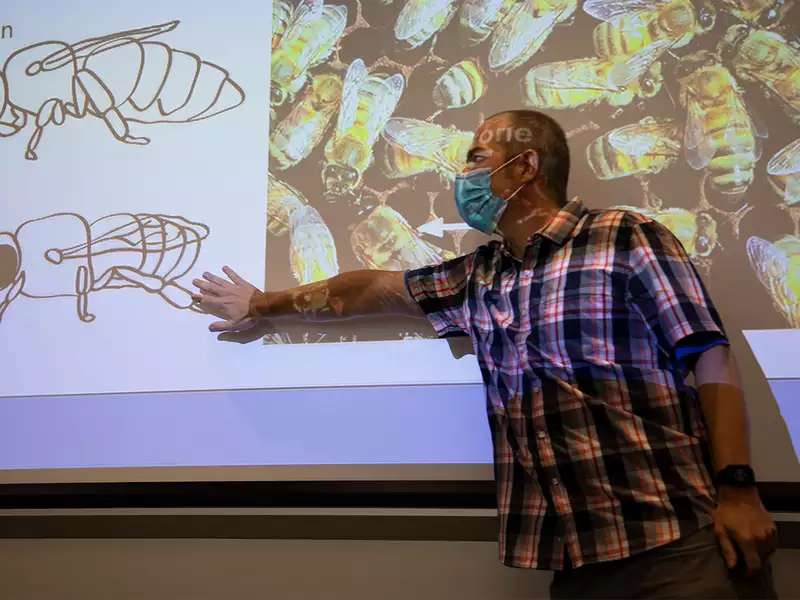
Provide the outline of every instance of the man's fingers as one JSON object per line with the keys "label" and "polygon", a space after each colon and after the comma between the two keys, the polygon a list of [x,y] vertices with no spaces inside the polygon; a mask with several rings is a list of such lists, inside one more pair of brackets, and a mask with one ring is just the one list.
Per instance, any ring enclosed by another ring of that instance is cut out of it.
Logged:
{"label": "man's fingers", "polygon": [[717,531],[717,536],[721,551],[727,567],[731,569],[735,567],[737,562],[737,554],[732,542],[726,532]]}
{"label": "man's fingers", "polygon": [[747,574],[751,575],[758,571],[761,567],[761,559],[759,555],[758,547],[755,539],[740,539],[742,538],[736,540],[737,544],[743,555],[747,569]]}
{"label": "man's fingers", "polygon": [[225,320],[227,321],[220,321],[214,322],[209,325],[209,331],[213,332],[217,332],[234,331],[235,321]]}
{"label": "man's fingers", "polygon": [[193,285],[207,294],[212,295],[219,295],[223,291],[220,287],[213,283],[202,279],[193,279],[192,281]]}
{"label": "man's fingers", "polygon": [[762,559],[765,560],[769,558],[771,554],[773,554],[777,548],[777,529],[770,529],[765,531],[758,544],[759,553]]}
{"label": "man's fingers", "polygon": [[212,323],[209,327],[209,330],[213,332],[239,332],[246,331],[254,327],[255,322],[249,318],[243,318],[245,319],[220,321]]}
{"label": "man's fingers", "polygon": [[227,266],[224,266],[222,270],[231,280],[238,285],[248,285],[248,282],[238,275],[234,270]]}
{"label": "man's fingers", "polygon": [[230,284],[223,279],[209,272],[203,272],[203,278],[221,287],[225,287]]}

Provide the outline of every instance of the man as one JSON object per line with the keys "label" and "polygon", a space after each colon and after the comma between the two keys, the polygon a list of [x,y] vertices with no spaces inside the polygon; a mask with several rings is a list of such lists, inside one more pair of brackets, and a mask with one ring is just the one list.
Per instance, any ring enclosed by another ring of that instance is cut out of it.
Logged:
{"label": "man", "polygon": [[[226,267],[229,281],[206,272],[194,299],[201,308],[224,319],[209,326],[212,331],[225,332],[252,328],[261,319],[297,317],[318,321],[383,313],[425,316],[440,337],[467,333],[473,340],[487,393],[487,409],[493,437],[500,531],[500,558],[508,566],[555,570],[550,594],[564,597],[775,597],[768,558],[776,546],[776,527],[760,502],[749,467],[748,422],[736,365],[717,312],[679,241],[664,227],[640,214],[616,210],[587,210],[577,198],[567,203],[569,155],[564,133],[552,119],[535,111],[509,111],[489,117],[476,132],[465,170],[455,181],[458,212],[472,227],[502,236],[466,255],[436,265],[403,272],[364,270],[344,273],[327,280],[279,292],[260,292]],[[693,369],[697,391],[683,380]]]}

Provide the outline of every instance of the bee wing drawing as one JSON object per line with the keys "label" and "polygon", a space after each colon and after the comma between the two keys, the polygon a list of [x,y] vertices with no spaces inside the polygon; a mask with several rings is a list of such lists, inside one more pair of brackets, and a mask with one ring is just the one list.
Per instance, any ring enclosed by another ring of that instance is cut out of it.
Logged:
{"label": "bee wing drawing", "polygon": [[435,21],[437,16],[444,11],[448,11],[454,0],[409,0],[402,8],[397,18],[394,29],[395,38],[400,41],[412,40],[429,31],[431,35],[436,32],[430,29],[431,23]]}
{"label": "bee wing drawing", "polygon": [[653,11],[664,5],[672,3],[675,0],[586,0],[583,5],[583,9],[586,13],[595,18],[604,21],[611,22],[616,20],[621,16],[641,11]]}
{"label": "bee wing drawing", "polygon": [[664,136],[666,128],[662,125],[643,126],[637,123],[613,130],[607,134],[607,139],[612,146],[622,153],[631,156],[678,156],[680,144]]}
{"label": "bee wing drawing", "polygon": [[358,102],[358,93],[361,86],[368,74],[364,61],[357,57],[349,66],[344,79],[341,104],[336,127],[337,132],[341,133],[350,128],[355,121]]}
{"label": "bee wing drawing", "polygon": [[687,114],[684,132],[684,145],[685,155],[688,163],[694,170],[701,170],[708,166],[716,153],[716,149],[711,137],[705,134],[704,123],[704,110],[696,98],[690,95],[686,104]]}
{"label": "bee wing drawing", "polygon": [[550,89],[570,91],[583,90],[594,90],[604,92],[614,92],[619,90],[618,86],[613,85],[597,73],[595,69],[577,69],[568,67],[556,69],[551,68],[559,63],[552,63],[533,68],[526,76],[535,80],[538,85]]}
{"label": "bee wing drawing", "polygon": [[798,303],[798,299],[789,286],[789,266],[787,257],[771,243],[761,238],[754,236],[747,240],[746,249],[751,265],[761,283],[765,286],[772,296],[773,300],[784,314],[791,315]]}
{"label": "bee wing drawing", "polygon": [[[409,154],[436,161],[451,168],[451,162],[445,155],[443,150],[460,137],[461,133],[457,130],[449,130],[427,122],[409,118],[398,117],[389,119],[382,134],[388,143],[400,147]],[[461,170],[459,166],[454,170]]]}
{"label": "bee wing drawing", "polygon": [[[303,30],[319,19],[327,18],[331,26],[320,31],[316,37],[315,44],[309,44],[310,51],[307,57],[307,66],[313,66],[324,60],[333,50],[333,44],[340,36],[344,30],[347,18],[347,7],[342,5],[323,5],[322,0],[302,0],[295,11],[291,22],[283,35],[281,43],[291,43],[297,39],[304,39]],[[318,38],[325,33],[322,39]]]}
{"label": "bee wing drawing", "polygon": [[774,176],[783,176],[800,174],[800,137],[771,158],[767,165],[767,173]]}
{"label": "bee wing drawing", "polygon": [[503,71],[515,68],[524,62],[539,49],[550,33],[566,7],[559,11],[550,10],[540,16],[536,16],[535,5],[537,0],[526,0],[525,2],[517,3],[501,22],[496,31],[490,51],[488,60],[490,68]]}
{"label": "bee wing drawing", "polygon": [[404,90],[405,82],[403,75],[399,74],[395,74],[383,81],[383,86],[386,92],[386,94],[381,101],[374,108],[375,113],[374,122],[384,125],[394,112]]}
{"label": "bee wing drawing", "polygon": [[466,0],[462,6],[461,13],[461,20],[470,28],[476,30],[481,30],[494,24],[503,5],[506,0]]}
{"label": "bee wing drawing", "polygon": [[614,65],[611,70],[609,76],[609,80],[617,89],[622,88],[644,75],[651,66],[671,44],[668,40],[660,40],[640,50],[625,60]]}
{"label": "bee wing drawing", "polygon": [[166,33],[175,29],[180,22],[176,20],[161,24],[130,30],[122,31],[99,37],[90,38],[66,47],[51,54],[40,62],[44,71],[57,69],[69,63],[96,53],[110,50],[127,44],[134,43]]}

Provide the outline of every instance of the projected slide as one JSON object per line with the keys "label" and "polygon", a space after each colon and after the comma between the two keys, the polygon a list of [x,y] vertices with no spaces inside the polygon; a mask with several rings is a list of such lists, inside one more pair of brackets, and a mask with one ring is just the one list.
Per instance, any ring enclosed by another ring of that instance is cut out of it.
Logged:
{"label": "projected slide", "polygon": [[485,117],[502,109],[528,107],[551,113],[566,129],[573,155],[569,195],[581,197],[587,207],[627,207],[652,216],[676,233],[699,268],[731,331],[791,330],[800,324],[800,20],[795,2],[670,0],[571,1],[567,0],[300,0],[110,4],[99,0],[73,0],[48,8],[48,19],[21,2],[5,7],[0,30],[0,340],[0,396],[292,387],[474,383],[482,381],[473,356],[457,358],[446,341],[432,339],[422,320],[350,320],[332,325],[277,322],[250,344],[221,343],[206,330],[210,318],[196,313],[189,300],[192,278],[229,264],[252,283],[275,291],[361,268],[403,270],[431,264],[468,252],[487,238],[460,222],[453,200],[452,180],[462,168],[475,129]]}
{"label": "projected slide", "polygon": [[[720,305],[743,299],[725,292],[733,287],[749,292],[748,310],[724,310],[729,329],[800,327],[800,60],[798,19],[789,2],[658,0],[401,1],[383,2],[282,0],[273,3],[271,77],[266,285],[273,290],[308,283],[356,268],[406,270],[460,255],[485,239],[460,222],[452,198],[452,179],[462,169],[473,131],[484,117],[507,108],[528,107],[548,112],[560,121],[569,135],[573,158],[570,192],[592,207],[621,207],[639,211],[665,224],[680,238]],[[295,328],[266,337],[272,343],[409,338],[409,332],[386,327],[366,331],[355,321],[345,336],[327,336],[324,327]],[[410,336],[431,335],[421,328]]]}

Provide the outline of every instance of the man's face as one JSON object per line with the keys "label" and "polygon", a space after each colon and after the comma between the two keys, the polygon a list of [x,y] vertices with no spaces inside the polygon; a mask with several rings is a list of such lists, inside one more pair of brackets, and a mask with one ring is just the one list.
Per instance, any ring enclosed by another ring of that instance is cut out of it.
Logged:
{"label": "man's face", "polygon": [[[522,134],[513,127],[510,115],[500,115],[483,122],[476,132],[468,154],[464,173],[479,169],[487,168],[493,171],[514,157],[509,154],[509,141],[526,141],[517,139]],[[526,181],[532,179],[525,166],[526,159],[513,160],[494,174],[491,179],[493,194],[502,197],[507,197]]]}

